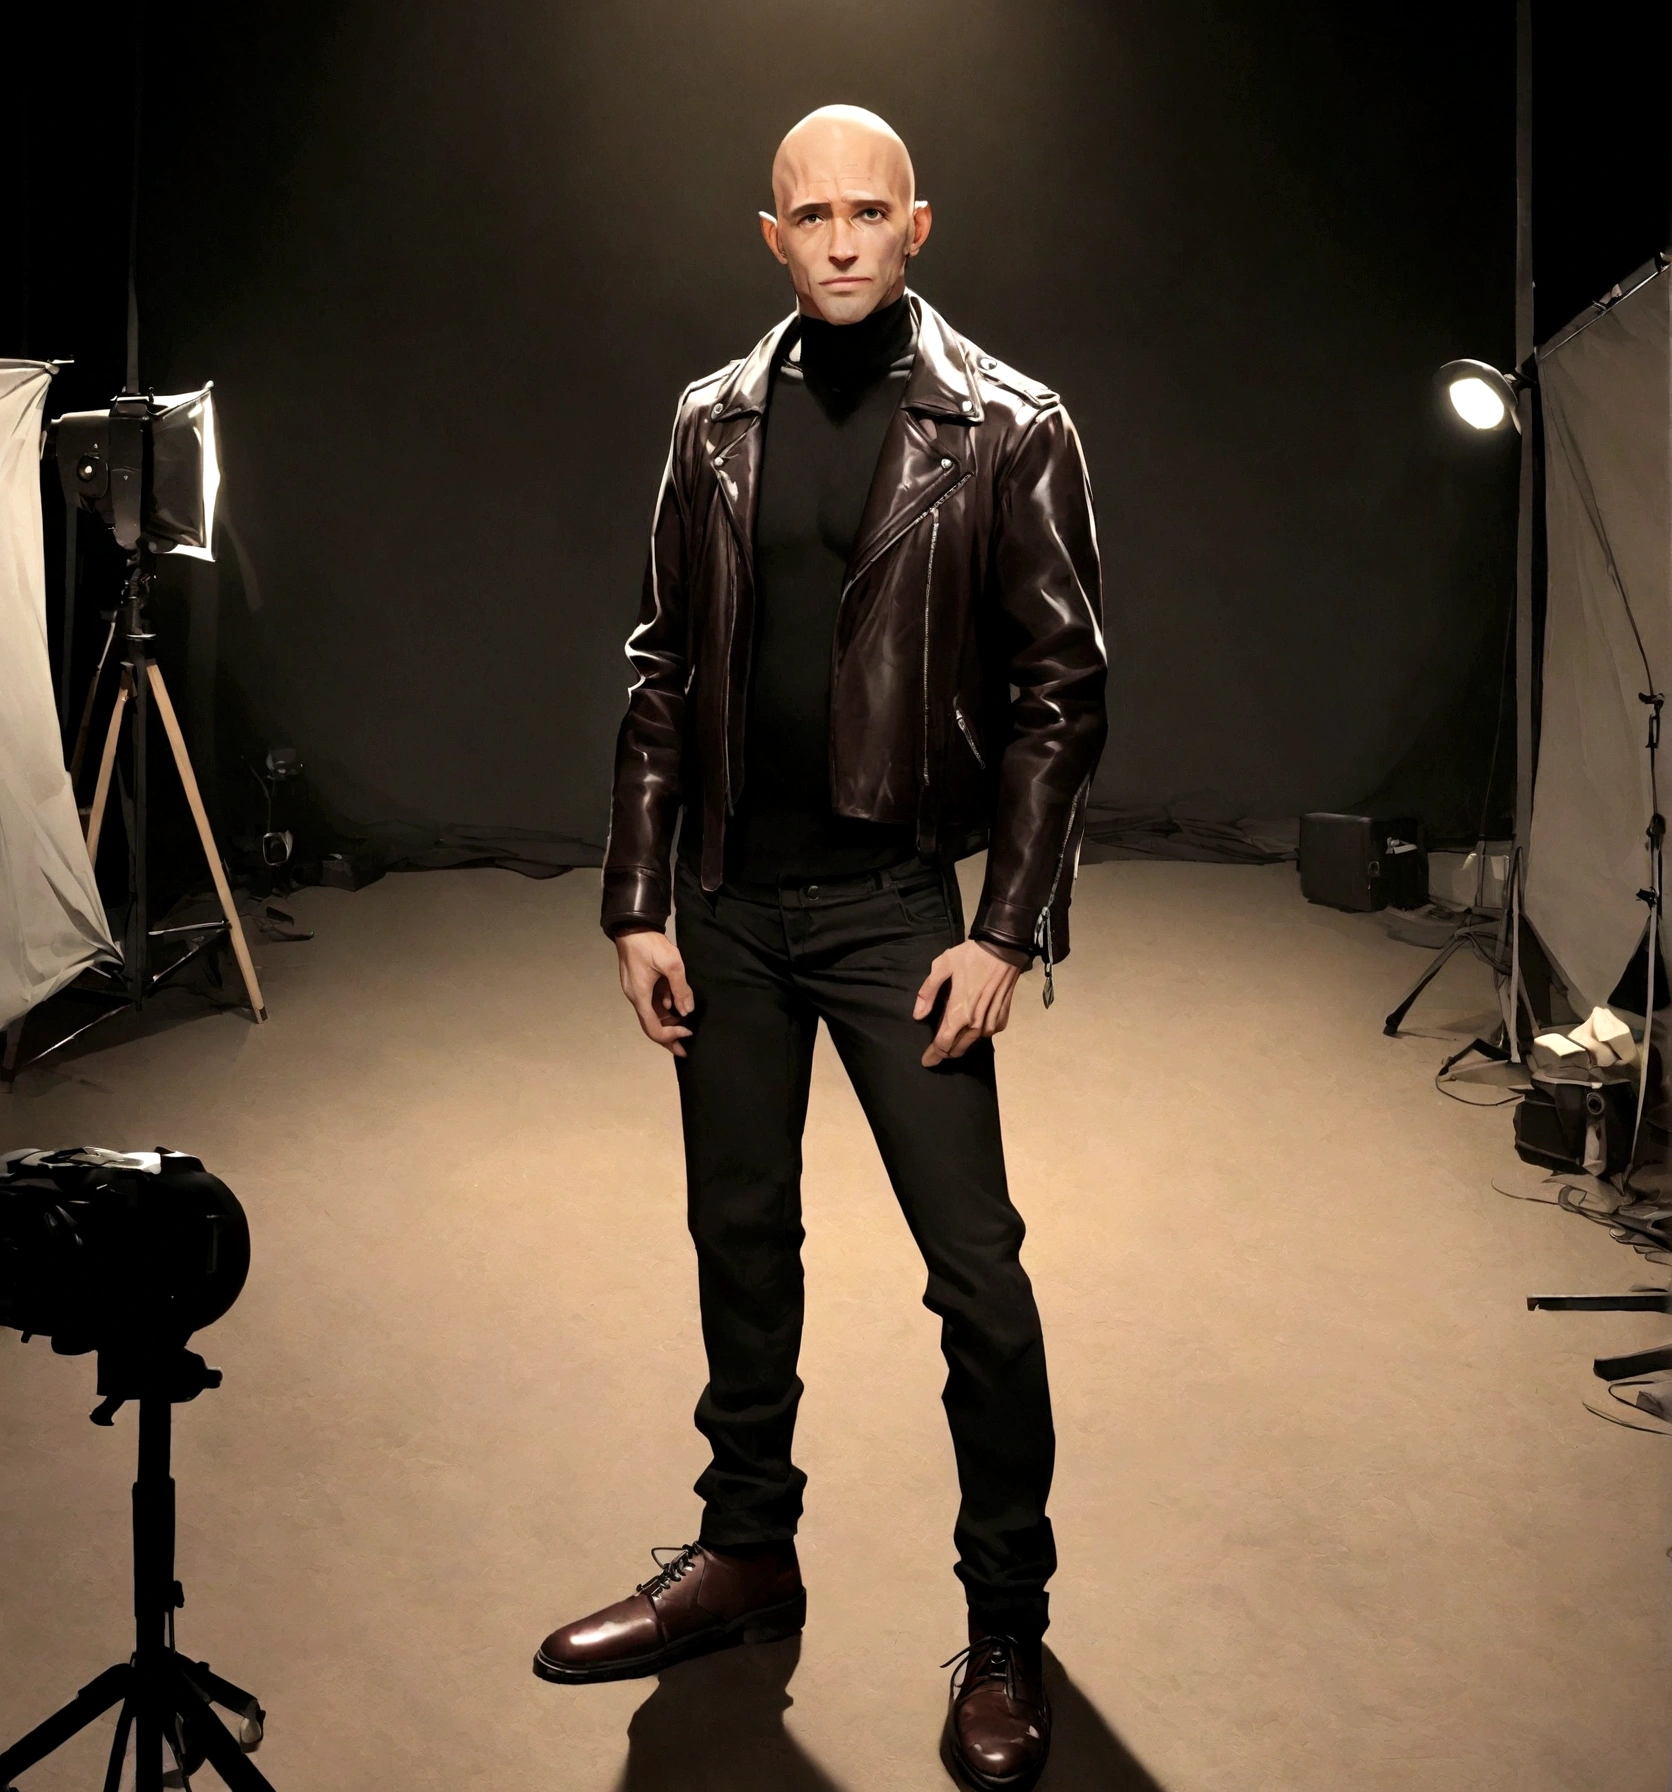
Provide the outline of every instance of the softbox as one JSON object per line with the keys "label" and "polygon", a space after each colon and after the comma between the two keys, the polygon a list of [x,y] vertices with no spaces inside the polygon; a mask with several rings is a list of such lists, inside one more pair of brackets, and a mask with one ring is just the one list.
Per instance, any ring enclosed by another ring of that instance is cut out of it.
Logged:
{"label": "softbox", "polygon": [[90,964],[119,959],[109,934],[63,758],[47,647],[40,478],[41,417],[52,368],[44,363],[0,360],[0,1027],[8,1024],[65,986]]}
{"label": "softbox", "polygon": [[[1672,691],[1672,273],[1652,266],[1552,338],[1537,354],[1544,418],[1548,561],[1540,739],[1526,873],[1526,913],[1582,1012],[1608,1001],[1644,935],[1648,910],[1637,894],[1651,882],[1645,833],[1656,807],[1646,746],[1652,714],[1642,695]],[[1672,810],[1664,754],[1660,812]]]}

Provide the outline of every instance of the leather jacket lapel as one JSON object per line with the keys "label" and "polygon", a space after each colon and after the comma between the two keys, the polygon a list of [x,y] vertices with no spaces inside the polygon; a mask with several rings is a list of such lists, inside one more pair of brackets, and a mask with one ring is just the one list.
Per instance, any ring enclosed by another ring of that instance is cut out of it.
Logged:
{"label": "leather jacket lapel", "polygon": [[763,421],[770,385],[772,363],[783,337],[795,322],[793,314],[776,325],[736,367],[711,404],[705,450],[738,544],[741,561],[754,579],[754,527],[763,449]]}
{"label": "leather jacket lapel", "polygon": [[708,460],[736,539],[742,564],[748,568],[752,583],[754,568],[754,523],[763,445],[762,416],[758,413],[749,413],[723,420],[711,428],[707,446]]}
{"label": "leather jacket lapel", "polygon": [[902,400],[883,443],[846,579],[849,586],[896,540],[974,470],[974,454],[968,428],[941,426],[979,423],[983,415],[978,386],[939,314],[913,293],[910,300],[918,318],[913,365]]}

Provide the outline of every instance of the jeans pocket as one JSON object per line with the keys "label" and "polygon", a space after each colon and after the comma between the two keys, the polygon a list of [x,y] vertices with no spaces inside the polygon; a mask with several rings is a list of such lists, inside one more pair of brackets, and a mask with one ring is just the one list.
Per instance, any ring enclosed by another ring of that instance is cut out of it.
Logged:
{"label": "jeans pocket", "polygon": [[950,934],[953,930],[944,890],[937,881],[918,883],[903,889],[896,885],[894,893],[906,924],[917,934]]}

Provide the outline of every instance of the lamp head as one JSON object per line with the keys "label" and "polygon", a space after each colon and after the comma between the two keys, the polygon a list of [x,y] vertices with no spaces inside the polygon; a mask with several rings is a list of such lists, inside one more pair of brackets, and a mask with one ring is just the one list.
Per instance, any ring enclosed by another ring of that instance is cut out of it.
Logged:
{"label": "lamp head", "polygon": [[1447,364],[1438,373],[1437,382],[1444,394],[1451,413],[1471,428],[1483,432],[1497,431],[1509,422],[1519,433],[1520,423],[1517,414],[1517,395],[1525,382],[1513,374],[1505,374],[1488,363],[1471,359],[1460,359]]}
{"label": "lamp head", "polygon": [[214,515],[220,479],[212,385],[197,392],[168,398],[123,393],[106,410],[65,414],[51,426],[65,495],[102,518],[125,550],[142,546],[153,552],[178,551],[195,558],[212,559]]}

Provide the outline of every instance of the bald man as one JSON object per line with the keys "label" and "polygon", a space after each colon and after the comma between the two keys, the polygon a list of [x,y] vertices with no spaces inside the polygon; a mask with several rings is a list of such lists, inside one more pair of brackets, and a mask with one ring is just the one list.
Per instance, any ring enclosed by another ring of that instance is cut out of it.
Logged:
{"label": "bald man", "polygon": [[[946,1745],[953,1767],[977,1788],[1032,1786],[1050,1746],[1040,1653],[1055,1553],[1046,1504],[1055,1453],[1043,1345],[1002,1154],[992,1038],[1005,1027],[1018,977],[1041,959],[1046,1003],[1062,956],[1086,795],[1106,733],[1099,575],[1090,493],[1076,434],[1056,395],[974,347],[905,284],[932,226],[903,142],[880,118],[853,107],[825,107],[794,126],[778,150],[763,237],[795,287],[796,309],[747,355],[685,389],[654,519],[639,622],[626,649],[637,675],[619,737],[601,919],[644,1034],[676,1059],[708,1376],[695,1421],[711,1446],[700,1535],[626,1599],[551,1634],[534,1662],[541,1677],[567,1684],[646,1676],[698,1653],[798,1633],[806,1605],[794,1544],[806,1478],[791,1460],[802,1315],[801,1147],[816,1031],[822,1019],[858,1096],[928,1273],[924,1302],[942,1321],[946,1404],[962,1495],[954,1534],[970,1629],[950,1701]],[[954,864],[985,846],[985,889],[966,935]]]}

